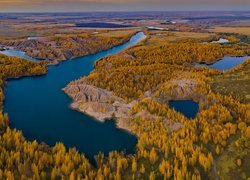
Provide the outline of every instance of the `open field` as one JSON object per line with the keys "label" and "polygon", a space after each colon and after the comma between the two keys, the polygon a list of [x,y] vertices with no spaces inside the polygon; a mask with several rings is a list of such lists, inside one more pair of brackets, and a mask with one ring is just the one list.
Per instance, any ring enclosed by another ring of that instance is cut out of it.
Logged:
{"label": "open field", "polygon": [[149,45],[152,46],[162,43],[167,42],[175,42],[183,40],[191,39],[202,40],[210,39],[216,35],[213,33],[203,33],[189,32],[185,32],[167,31],[150,31],[150,38],[148,42]]}
{"label": "open field", "polygon": [[226,23],[222,26],[233,27],[250,27],[250,20],[243,20],[239,21],[235,21],[227,23]]}
{"label": "open field", "polygon": [[0,13],[0,38],[13,38],[17,37],[51,35],[61,33],[75,33],[99,31],[107,29],[112,29],[116,28],[119,29],[127,27],[147,27],[151,26],[159,28],[167,28],[170,30],[174,30],[184,32],[205,32],[204,28],[213,27],[217,25],[233,25],[238,23],[241,26],[245,26],[248,24],[250,17],[249,13],[245,13],[241,14],[233,12],[228,13],[224,12],[184,12],[132,12],[128,13],[122,12],[101,12],[89,13],[25,13],[21,14],[9,13]]}
{"label": "open field", "polygon": [[250,27],[222,27],[217,26],[210,28],[209,31],[212,32],[220,33],[221,32],[232,33],[236,33],[241,34],[250,35]]}
{"label": "open field", "polygon": [[119,37],[125,35],[129,33],[133,33],[133,32],[141,30],[141,28],[126,28],[126,30],[124,29],[107,29],[103,30],[95,29],[97,30],[95,31],[100,33],[96,33],[96,36],[114,37]]}

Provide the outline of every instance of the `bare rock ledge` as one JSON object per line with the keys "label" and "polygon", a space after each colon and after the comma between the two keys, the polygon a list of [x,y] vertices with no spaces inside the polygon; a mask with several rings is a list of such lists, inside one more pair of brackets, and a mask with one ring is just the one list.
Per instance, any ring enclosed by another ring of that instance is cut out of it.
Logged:
{"label": "bare rock ledge", "polygon": [[127,104],[125,103],[124,99],[117,97],[113,93],[108,91],[86,83],[83,78],[79,80],[72,82],[65,87],[63,91],[70,96],[73,100],[71,107],[72,108],[79,111],[89,115],[102,122],[106,121],[104,120],[116,119],[116,123],[119,128],[124,129],[130,131],[128,126],[126,122],[126,119],[132,116],[132,112],[131,108],[135,101]]}

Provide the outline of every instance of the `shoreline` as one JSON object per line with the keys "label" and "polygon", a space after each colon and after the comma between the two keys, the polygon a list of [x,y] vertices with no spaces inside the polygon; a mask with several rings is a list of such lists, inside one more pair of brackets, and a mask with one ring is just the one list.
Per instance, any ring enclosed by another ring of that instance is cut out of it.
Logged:
{"label": "shoreline", "polygon": [[[107,47],[102,49],[95,49],[93,53],[83,52],[82,55],[78,56],[71,54],[71,56],[66,58],[64,55],[64,58],[63,58],[45,59],[33,56],[26,51],[20,48],[18,49],[17,47],[13,46],[6,45],[0,44],[1,47],[3,47],[4,51],[11,49],[22,52],[25,55],[36,60],[37,60],[38,64],[40,62],[48,62],[48,65],[57,65],[64,61],[71,60],[73,60],[77,58],[93,55],[98,53],[106,51],[121,45],[130,41],[131,37],[132,37],[138,33],[143,31],[141,31],[137,30],[132,33],[128,34],[128,36],[122,41],[115,45],[111,47]],[[15,57],[19,58],[21,59],[25,59],[17,56],[12,56]],[[24,39],[24,41],[26,40],[28,39]],[[26,59],[24,60],[28,60],[30,59]],[[84,46],[86,45],[81,45]],[[1,51],[0,53],[2,54]],[[39,41],[38,39],[37,41]],[[8,56],[7,54],[6,56]],[[31,61],[33,61],[32,59]],[[35,60],[34,62],[36,62]]]}
{"label": "shoreline", "polygon": [[[79,85],[73,82],[69,83],[66,87],[61,90],[72,100],[69,106],[72,110],[75,110],[91,117],[96,121],[103,123],[107,121],[114,120],[115,124],[118,129],[124,130],[132,134],[131,130],[128,125],[125,121],[131,117],[132,113],[132,105],[136,102],[133,102],[126,104],[124,99],[116,96],[111,92],[101,88],[86,84],[85,82],[80,79]],[[102,111],[106,108],[106,112]],[[109,103],[112,102],[114,103]]]}
{"label": "shoreline", "polygon": [[116,128],[127,132],[131,134],[136,136],[136,134],[132,133],[131,129],[127,126],[129,125],[122,124],[121,122],[122,121],[116,118],[100,119],[95,116],[92,115],[87,113],[86,111],[83,111],[79,108],[74,107],[72,104],[76,103],[74,101],[69,105],[69,109],[70,107],[71,109],[79,112],[90,117],[95,121],[102,123],[106,123],[108,121],[113,121],[115,124]]}

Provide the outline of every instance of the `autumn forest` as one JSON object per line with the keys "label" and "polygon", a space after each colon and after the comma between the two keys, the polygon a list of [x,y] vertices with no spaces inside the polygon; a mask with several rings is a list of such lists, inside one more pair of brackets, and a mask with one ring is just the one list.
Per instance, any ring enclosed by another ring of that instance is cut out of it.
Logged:
{"label": "autumn forest", "polygon": [[[182,22],[173,24],[160,25],[171,30],[151,29],[135,23],[143,23],[133,19],[133,23],[138,26],[122,29],[77,29],[70,27],[70,32],[60,32],[60,36],[55,35],[56,27],[42,35],[47,38],[29,40],[20,35],[18,38],[0,38],[0,47],[11,47],[22,51],[31,57],[39,59],[38,62],[0,54],[0,179],[96,179],[101,180],[112,179],[116,180],[125,179],[147,179],[151,180],[162,179],[190,179],[194,180],[207,179],[250,179],[250,173],[250,91],[249,83],[250,77],[250,59],[246,58],[244,62],[226,71],[208,67],[226,57],[250,57],[250,38],[248,34],[235,32],[213,32],[199,22],[187,24]],[[60,66],[63,60],[73,62],[75,57],[92,55],[126,43],[137,33],[142,31],[146,38],[135,45],[127,47],[118,53],[102,57],[94,62],[94,68],[88,75],[74,79],[61,90],[72,100],[71,108],[101,121],[114,121],[117,128],[135,136],[137,140],[133,154],[125,151],[110,151],[108,155],[102,152],[94,156],[94,163],[75,147],[66,147],[63,142],[58,142],[52,147],[45,142],[29,141],[21,131],[16,129],[13,121],[4,110],[5,100],[5,89],[8,85],[8,80],[34,76],[48,76],[49,67],[55,65]],[[194,118],[190,118],[170,107],[170,101],[190,100],[198,104],[198,113]],[[221,39],[227,39],[228,43],[212,43]],[[207,20],[209,25],[217,25],[218,21]],[[156,20],[148,21],[154,25]],[[38,26],[39,31],[44,27]]]}

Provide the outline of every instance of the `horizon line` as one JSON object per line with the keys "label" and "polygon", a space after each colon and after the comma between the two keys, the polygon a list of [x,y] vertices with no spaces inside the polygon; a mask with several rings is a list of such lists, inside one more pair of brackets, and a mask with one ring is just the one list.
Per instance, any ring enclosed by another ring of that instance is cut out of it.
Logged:
{"label": "horizon line", "polygon": [[83,13],[98,12],[102,13],[119,12],[130,12],[128,13],[137,12],[250,12],[250,10],[93,10],[75,11],[62,11],[58,10],[60,11],[40,11],[36,12],[30,11],[4,11],[0,12],[0,14],[7,13],[31,13],[35,14],[46,13]]}

